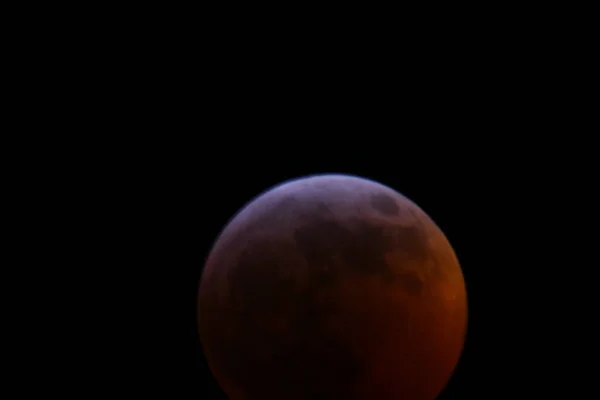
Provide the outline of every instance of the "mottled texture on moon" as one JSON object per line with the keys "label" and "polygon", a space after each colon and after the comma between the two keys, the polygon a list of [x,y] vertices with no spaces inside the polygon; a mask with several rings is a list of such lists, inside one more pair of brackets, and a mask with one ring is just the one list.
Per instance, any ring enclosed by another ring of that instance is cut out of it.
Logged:
{"label": "mottled texture on moon", "polygon": [[245,206],[227,225],[216,242],[207,260],[200,285],[198,315],[200,337],[211,369],[231,400],[378,399],[434,400],[449,379],[462,351],[467,319],[466,295],[462,273],[453,250],[443,233],[417,205],[388,187],[366,179],[342,175],[321,175],[287,182],[266,192]]}

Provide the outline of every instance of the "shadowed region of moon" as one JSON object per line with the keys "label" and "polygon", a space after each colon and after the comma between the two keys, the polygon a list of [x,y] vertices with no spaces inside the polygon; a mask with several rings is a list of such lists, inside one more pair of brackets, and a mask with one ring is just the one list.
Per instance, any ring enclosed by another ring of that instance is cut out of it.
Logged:
{"label": "shadowed region of moon", "polygon": [[380,399],[434,400],[449,379],[461,353],[467,321],[466,294],[461,269],[450,245],[441,231],[417,205],[391,189],[370,180],[342,175],[322,175],[292,181],[275,187],[247,204],[227,225],[214,245],[205,265],[198,300],[199,333],[211,370],[231,400]]}

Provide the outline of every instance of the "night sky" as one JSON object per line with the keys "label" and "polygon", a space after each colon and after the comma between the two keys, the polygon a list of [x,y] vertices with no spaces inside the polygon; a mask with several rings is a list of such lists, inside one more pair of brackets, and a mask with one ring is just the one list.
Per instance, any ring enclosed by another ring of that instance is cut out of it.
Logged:
{"label": "night sky", "polygon": [[[591,292],[578,289],[590,280],[572,272],[574,267],[594,265],[589,260],[575,261],[578,251],[561,258],[568,238],[591,237],[577,229],[562,229],[581,211],[570,203],[580,174],[568,175],[570,160],[579,158],[556,140],[570,130],[563,119],[542,125],[549,112],[541,102],[535,107],[507,92],[488,103],[482,91],[497,93],[507,81],[486,81],[489,86],[471,85],[469,97],[453,80],[430,81],[424,88],[412,86],[410,102],[377,101],[361,98],[364,109],[346,102],[333,106],[328,100],[335,89],[329,85],[314,96],[303,90],[305,102],[292,109],[278,102],[277,90],[270,99],[256,100],[250,95],[260,90],[258,83],[240,76],[227,84],[236,96],[212,82],[211,97],[203,100],[200,109],[190,102],[193,93],[185,93],[174,103],[167,97],[147,109],[140,108],[137,117],[153,135],[116,146],[120,167],[111,167],[113,152],[104,162],[117,179],[104,183],[111,186],[110,206],[119,208],[115,230],[124,237],[118,246],[133,248],[119,271],[131,284],[122,319],[126,353],[118,353],[119,381],[130,383],[133,394],[145,392],[175,399],[224,399],[203,358],[196,325],[196,299],[203,263],[220,232],[235,213],[256,196],[282,181],[318,173],[347,173],[378,181],[409,197],[430,215],[451,242],[464,272],[469,305],[469,326],[463,355],[455,373],[441,399],[479,399],[494,396],[537,396],[541,394],[572,393],[567,375],[575,370],[562,361],[584,353],[572,350],[582,340],[578,313],[582,304],[590,304]],[[541,139],[524,140],[529,133],[543,131],[549,134]],[[335,95],[353,98],[347,85]],[[454,99],[450,93],[464,93]],[[427,94],[440,92],[437,98]],[[300,80],[295,88],[302,91]]]}
{"label": "night sky", "polygon": [[[94,29],[98,44],[77,30],[66,28],[67,41],[37,34],[35,41],[47,40],[48,55],[22,47],[39,58],[30,63],[33,68],[20,92],[46,112],[27,108],[19,123],[27,156],[9,164],[8,174],[31,167],[35,179],[21,179],[23,187],[35,187],[31,208],[55,219],[40,230],[23,222],[22,227],[43,237],[60,237],[57,227],[66,227],[77,240],[61,240],[57,258],[34,247],[29,251],[46,256],[43,269],[77,291],[56,308],[36,300],[36,311],[24,316],[35,321],[35,342],[58,352],[53,357],[23,357],[28,370],[39,369],[45,374],[64,362],[78,374],[61,374],[53,383],[80,391],[75,398],[92,398],[101,391],[112,397],[225,400],[208,368],[201,349],[196,324],[196,300],[203,264],[220,232],[237,211],[256,196],[282,181],[319,173],[345,173],[379,181],[413,200],[435,221],[453,245],[465,277],[469,307],[468,331],[463,355],[453,377],[440,399],[590,398],[585,382],[597,385],[597,336],[597,229],[586,207],[598,185],[597,150],[586,116],[595,114],[592,81],[582,71],[595,65],[584,58],[594,54],[581,38],[569,38],[562,21],[535,13],[523,18],[531,37],[524,38],[508,18],[490,26],[488,17],[498,12],[479,13],[474,28],[440,14],[452,27],[432,31],[434,23],[372,38],[362,32],[351,37],[336,27],[334,39],[317,34],[312,42],[304,38],[312,26],[299,26],[290,40],[265,26],[262,38],[245,31],[233,33],[230,9],[213,28],[204,23],[214,15],[178,9],[168,23],[160,6],[157,18],[142,16],[137,10],[125,19],[128,33],[119,33],[111,22]],[[75,345],[76,363],[63,361],[63,346],[45,336],[46,329]],[[63,259],[76,259],[75,273],[62,273]],[[547,21],[558,33],[549,38],[549,29],[535,27],[535,21]],[[67,318],[76,328],[67,327],[54,316],[68,309]],[[63,292],[32,272],[31,277],[63,296]],[[46,308],[50,322],[39,322],[37,308]],[[34,379],[26,384],[48,393],[48,388]],[[63,220],[68,213],[77,221],[71,226]],[[39,121],[41,128],[25,125]],[[72,37],[83,42],[71,46]]]}

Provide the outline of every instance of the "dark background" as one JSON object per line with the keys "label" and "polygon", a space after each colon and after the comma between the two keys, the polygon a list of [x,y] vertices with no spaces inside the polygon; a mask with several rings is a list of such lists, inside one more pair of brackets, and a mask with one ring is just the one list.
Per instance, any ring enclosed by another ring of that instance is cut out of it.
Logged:
{"label": "dark background", "polygon": [[[196,297],[204,260],[218,234],[232,216],[251,199],[284,180],[317,173],[349,173],[379,181],[410,197],[434,219],[453,245],[465,274],[469,304],[469,328],[462,360],[441,399],[463,399],[496,396],[574,396],[584,378],[577,360],[588,352],[575,350],[581,340],[583,308],[594,296],[581,289],[582,275],[572,272],[576,266],[594,264],[590,260],[575,261],[579,252],[565,252],[568,237],[580,239],[587,235],[569,226],[572,219],[583,219],[570,200],[577,194],[578,179],[590,171],[579,147],[567,146],[569,134],[582,131],[578,112],[563,101],[568,82],[555,80],[546,63],[535,63],[526,45],[515,49],[511,57],[503,57],[489,41],[463,49],[435,41],[441,48],[418,47],[397,63],[386,49],[363,48],[370,55],[355,64],[353,46],[345,47],[345,62],[336,61],[339,55],[324,51],[315,58],[304,58],[291,51],[274,54],[244,42],[242,37],[226,46],[216,46],[203,56],[169,44],[144,63],[123,64],[115,81],[101,74],[99,84],[107,99],[100,113],[86,118],[110,148],[96,165],[102,189],[91,194],[100,199],[110,234],[105,245],[123,253],[105,264],[115,267],[113,276],[102,269],[100,275],[111,281],[111,292],[99,297],[115,307],[108,326],[107,354],[111,354],[110,375],[133,396],[148,395],[179,399],[225,399],[204,360],[196,328]],[[106,140],[106,131],[119,133],[114,140]],[[273,56],[277,63],[259,62]],[[134,133],[126,141],[121,133]]]}
{"label": "dark background", "polygon": [[[153,17],[110,10],[111,17],[94,23],[86,16],[72,20],[76,27],[45,17],[53,28],[32,34],[31,43],[17,46],[26,57],[11,57],[12,66],[25,76],[6,75],[19,89],[9,103],[20,109],[17,119],[24,154],[6,170],[10,176],[22,169],[31,169],[31,179],[17,178],[24,188],[35,188],[22,214],[40,215],[41,229],[22,221],[21,225],[45,241],[59,239],[49,252],[32,246],[25,253],[41,254],[43,275],[33,275],[28,261],[18,267],[62,299],[55,305],[35,300],[35,310],[25,317],[34,322],[34,342],[55,352],[51,357],[24,357],[28,371],[38,368],[45,375],[64,362],[71,370],[49,379],[62,390],[70,388],[86,399],[100,393],[172,399],[223,399],[205,363],[196,330],[196,296],[203,263],[224,224],[249,200],[280,181],[309,174],[329,172],[350,173],[380,181],[413,199],[437,222],[452,243],[464,270],[469,299],[469,328],[463,358],[442,398],[589,397],[586,382],[594,382],[597,341],[590,328],[597,323],[597,238],[591,212],[585,208],[597,186],[597,149],[587,116],[595,114],[591,52],[585,41],[589,25],[577,22],[574,30],[558,18],[544,18],[539,9],[527,16],[518,9],[507,11],[513,17],[490,21],[499,9],[455,19],[441,12],[434,21],[429,11],[411,27],[408,13],[391,24],[372,19],[375,30],[352,18],[344,29],[322,21],[326,31],[313,32],[312,23],[289,26],[283,17],[277,28],[259,24],[239,30],[230,10],[214,21],[212,15],[180,10],[168,16],[161,6]],[[24,384],[49,391],[37,380]],[[76,356],[67,362],[66,349],[72,347]],[[40,321],[40,310],[48,312],[48,320]],[[73,270],[62,267],[72,260]]]}

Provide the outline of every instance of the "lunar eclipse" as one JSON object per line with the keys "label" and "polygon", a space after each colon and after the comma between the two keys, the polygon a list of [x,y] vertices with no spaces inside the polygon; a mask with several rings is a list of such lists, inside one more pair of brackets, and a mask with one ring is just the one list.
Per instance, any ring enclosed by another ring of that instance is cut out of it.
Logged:
{"label": "lunar eclipse", "polygon": [[445,235],[427,214],[411,200],[383,184],[359,177],[343,175],[316,175],[285,182],[260,195],[245,206],[231,219],[214,244],[204,266],[198,296],[198,326],[201,343],[211,371],[231,400],[368,400],[433,400],[441,393],[453,373],[462,352],[467,326],[467,297],[462,271],[454,251]]}

